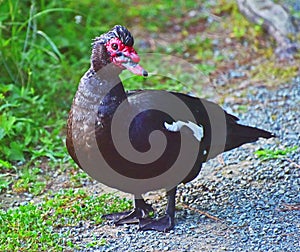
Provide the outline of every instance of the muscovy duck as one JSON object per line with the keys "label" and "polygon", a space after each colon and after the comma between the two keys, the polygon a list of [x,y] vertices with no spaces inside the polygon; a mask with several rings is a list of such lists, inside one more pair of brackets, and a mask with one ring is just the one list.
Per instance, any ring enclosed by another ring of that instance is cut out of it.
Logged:
{"label": "muscovy duck", "polygon": [[[125,27],[117,25],[112,30],[94,39],[92,46],[91,66],[81,79],[70,111],[68,121],[66,145],[69,153],[77,164],[92,177],[105,184],[130,193],[134,194],[134,210],[125,212],[109,214],[103,217],[112,221],[117,225],[132,223],[139,223],[140,230],[154,230],[166,232],[174,227],[175,209],[175,199],[177,184],[190,182],[197,176],[203,163],[221,153],[262,138],[270,138],[274,135],[264,130],[238,124],[238,118],[225,112],[220,106],[209,101],[180,93],[163,91],[131,91],[126,94],[119,75],[125,68],[137,75],[145,76],[149,75],[139,64],[140,59],[133,47],[134,41],[132,35]],[[143,199],[142,194],[148,191],[166,188],[168,202],[165,215],[160,218],[151,218],[153,207]]]}

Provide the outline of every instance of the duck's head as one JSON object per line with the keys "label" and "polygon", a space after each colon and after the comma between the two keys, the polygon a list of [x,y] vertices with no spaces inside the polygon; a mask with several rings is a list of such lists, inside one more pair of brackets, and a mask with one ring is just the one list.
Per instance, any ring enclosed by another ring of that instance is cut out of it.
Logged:
{"label": "duck's head", "polygon": [[140,58],[137,53],[133,47],[134,41],[133,37],[129,31],[125,27],[120,25],[116,25],[113,29],[106,33],[100,36],[95,38],[92,45],[93,45],[91,61],[92,67],[95,72],[108,65],[113,64],[114,68],[121,71],[127,69],[136,75],[147,76],[148,74],[139,64]]}

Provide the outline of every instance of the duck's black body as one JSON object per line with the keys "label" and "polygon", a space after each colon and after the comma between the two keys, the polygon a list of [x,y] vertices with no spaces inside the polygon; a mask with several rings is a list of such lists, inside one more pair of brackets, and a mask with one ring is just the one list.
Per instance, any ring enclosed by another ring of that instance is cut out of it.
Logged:
{"label": "duck's black body", "polygon": [[[92,164],[93,154],[99,150],[109,166],[122,175],[139,180],[153,178],[167,171],[176,161],[181,150],[181,137],[188,136],[194,144],[197,157],[180,182],[186,183],[194,179],[200,171],[203,162],[214,157],[224,151],[230,150],[246,143],[255,142],[259,137],[268,138],[274,136],[270,133],[263,130],[238,124],[238,118],[227,113],[217,105],[206,100],[192,97],[181,93],[168,93],[164,91],[133,91],[126,93],[118,76],[124,67],[137,74],[142,75],[148,75],[137,63],[139,59],[132,47],[133,39],[125,27],[116,26],[113,30],[96,39],[93,46],[91,69],[82,78],[71,109],[68,122],[67,147],[70,154],[77,164],[90,174],[94,174],[96,179],[101,177],[101,167],[99,167],[99,174],[92,173],[88,164]],[[112,131],[112,122],[117,110],[121,107],[121,103],[123,107],[120,124],[130,121],[129,134],[130,144],[139,152],[146,152],[151,148],[149,137],[153,131],[157,130],[163,133],[167,143],[165,150],[159,158],[152,162],[143,164],[131,161],[121,155],[116,148],[113,138],[125,133],[120,130]],[[151,230],[166,231],[172,229],[174,225],[176,184],[173,188],[167,188],[168,204],[165,216],[159,219],[152,219],[147,216],[153,211],[152,207],[144,202],[140,195],[135,195],[135,209],[129,212],[110,215],[105,217],[113,220],[117,224],[139,222],[141,230]],[[157,106],[157,96],[162,97],[172,95],[181,101],[191,111],[194,118],[192,126],[187,125],[176,130],[169,125],[179,122],[163,110],[151,109]],[[97,148],[91,144],[91,136],[95,136]],[[86,157],[87,163],[81,162],[79,155]],[[197,138],[197,130],[202,128],[203,132]],[[130,114],[135,114],[133,121]],[[219,133],[221,137],[214,137]]]}

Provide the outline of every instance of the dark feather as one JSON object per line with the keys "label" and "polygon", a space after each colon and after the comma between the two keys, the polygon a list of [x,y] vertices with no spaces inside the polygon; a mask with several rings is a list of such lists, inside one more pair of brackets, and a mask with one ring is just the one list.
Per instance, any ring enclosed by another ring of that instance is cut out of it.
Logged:
{"label": "dark feather", "polygon": [[101,35],[100,37],[96,37],[93,41],[92,45],[94,46],[99,43],[104,44],[113,38],[118,38],[122,41],[124,45],[132,47],[134,43],[134,39],[130,32],[125,27],[120,25],[116,25],[113,29],[106,33]]}

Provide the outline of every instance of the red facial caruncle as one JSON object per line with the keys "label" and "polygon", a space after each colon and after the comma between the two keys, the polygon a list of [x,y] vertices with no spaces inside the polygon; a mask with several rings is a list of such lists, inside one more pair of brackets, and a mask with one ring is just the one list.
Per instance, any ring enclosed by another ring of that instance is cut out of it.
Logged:
{"label": "red facial caruncle", "polygon": [[124,43],[118,38],[112,38],[112,39],[108,41],[105,45],[107,50],[109,53],[111,58],[111,62],[122,69],[127,69],[135,74],[139,75],[146,76],[148,75],[146,71],[138,64],[140,60],[140,58],[136,52],[133,47],[124,45]]}

